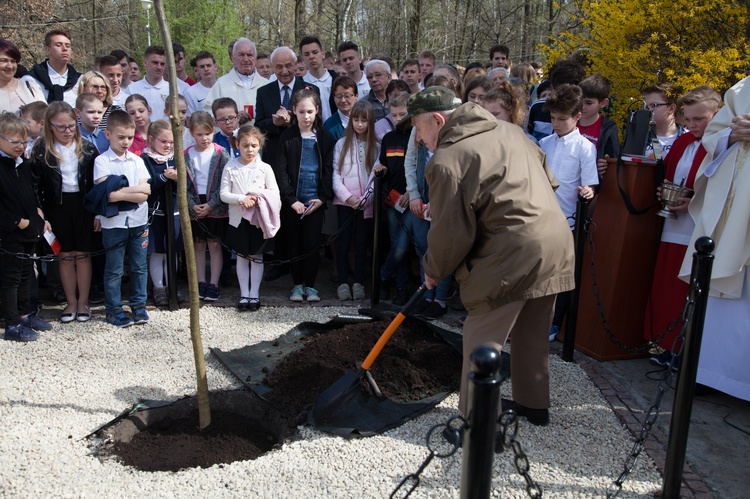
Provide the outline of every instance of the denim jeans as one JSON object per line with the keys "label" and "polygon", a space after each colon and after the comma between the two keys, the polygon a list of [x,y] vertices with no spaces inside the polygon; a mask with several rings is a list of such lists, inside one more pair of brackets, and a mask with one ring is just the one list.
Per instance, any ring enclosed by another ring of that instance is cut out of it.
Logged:
{"label": "denim jeans", "polygon": [[414,216],[408,208],[402,214],[393,208],[387,206],[386,213],[389,229],[390,240],[391,244],[390,249],[380,270],[380,276],[381,280],[389,280],[394,274],[397,288],[408,289],[409,285],[409,267],[405,258],[410,244],[409,237],[409,231],[412,224]]}
{"label": "denim jeans", "polygon": [[145,307],[147,297],[146,293],[148,261],[147,257],[149,228],[145,226],[130,228],[102,229],[102,242],[106,252],[106,259],[104,272],[105,308],[107,315],[115,315],[123,311],[121,293],[121,286],[126,250],[129,257],[129,272],[131,286],[130,307],[132,311]]}
{"label": "denim jeans", "polygon": [[[430,226],[430,222],[414,216],[412,212],[411,216],[413,220],[411,225],[412,235],[420,265],[420,275],[423,282],[424,280],[424,270],[422,260],[427,249],[427,236]],[[449,292],[453,275],[451,274],[440,281],[435,289],[429,290],[425,293],[425,299],[442,301],[446,300]]]}

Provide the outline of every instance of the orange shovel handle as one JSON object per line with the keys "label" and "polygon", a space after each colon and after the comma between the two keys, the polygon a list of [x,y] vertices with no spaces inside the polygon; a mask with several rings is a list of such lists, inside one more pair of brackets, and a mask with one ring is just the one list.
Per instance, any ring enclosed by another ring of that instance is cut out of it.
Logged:
{"label": "orange shovel handle", "polygon": [[423,282],[415,293],[391,322],[379,339],[360,367],[367,372],[379,355],[386,344],[404,320],[406,316],[416,303],[420,301],[427,289]]}

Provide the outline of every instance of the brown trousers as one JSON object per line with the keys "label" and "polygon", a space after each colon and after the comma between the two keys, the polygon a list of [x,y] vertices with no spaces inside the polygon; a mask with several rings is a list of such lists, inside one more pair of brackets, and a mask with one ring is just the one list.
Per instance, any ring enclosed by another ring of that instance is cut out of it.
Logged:
{"label": "brown trousers", "polygon": [[[459,408],[463,415],[467,416],[467,378],[471,369],[470,362],[470,354],[477,346],[489,343],[500,351],[511,333],[512,335],[511,376],[513,400],[527,408],[540,409],[550,408],[549,383],[549,334],[555,302],[556,294],[539,298],[509,303],[485,314],[467,317],[463,330],[463,363],[459,404]],[[503,411],[499,403],[498,412]]]}

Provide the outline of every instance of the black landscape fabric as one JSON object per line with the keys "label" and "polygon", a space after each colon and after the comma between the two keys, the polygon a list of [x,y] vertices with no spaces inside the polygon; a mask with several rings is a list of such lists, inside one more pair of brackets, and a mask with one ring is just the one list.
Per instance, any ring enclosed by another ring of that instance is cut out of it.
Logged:
{"label": "black landscape fabric", "polygon": [[[399,426],[433,408],[458,387],[461,376],[457,376],[445,390],[417,400],[400,401],[389,398],[377,398],[364,389],[358,391],[357,395],[340,407],[322,423],[316,423],[307,418],[310,407],[306,407],[297,414],[288,414],[292,425],[308,422],[321,430],[344,437],[367,436],[378,434]],[[347,327],[346,323],[340,319],[323,324],[311,322],[301,323],[275,340],[262,342],[226,352],[216,348],[211,349],[212,353],[247,387],[265,399],[279,406],[288,413],[291,405],[278,397],[274,398],[274,391],[265,380],[268,373],[272,373],[280,363],[292,353],[304,347],[306,338]],[[415,327],[427,326],[439,343],[447,344],[456,354],[456,359],[460,362],[462,336],[432,323],[409,318],[404,325]],[[501,374],[504,381],[510,376],[508,354],[504,353]],[[323,373],[304,373],[302,382],[308,383],[310,378],[323,377]],[[376,382],[387,389],[390,380],[375,377]],[[333,377],[333,381],[347,372],[346,368]],[[314,398],[328,386],[322,386],[317,393],[309,394]],[[373,372],[381,361],[380,356],[373,366]],[[347,369],[355,370],[359,365],[351,365]],[[401,333],[402,325],[391,340]],[[388,352],[389,342],[381,356]],[[374,342],[366,347],[370,349]]]}

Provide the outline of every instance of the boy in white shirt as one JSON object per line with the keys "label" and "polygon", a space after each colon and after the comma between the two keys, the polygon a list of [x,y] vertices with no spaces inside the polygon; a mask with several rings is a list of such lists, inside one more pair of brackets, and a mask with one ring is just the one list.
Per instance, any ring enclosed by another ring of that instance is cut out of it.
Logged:
{"label": "boy in white shirt", "polygon": [[598,184],[595,146],[578,132],[577,123],[582,114],[582,92],[577,85],[563,84],[546,100],[545,107],[550,111],[553,134],[540,140],[539,145],[547,157],[547,162],[558,181],[559,187],[555,193],[564,215],[568,218],[571,229],[575,226],[574,218],[578,194],[589,200],[594,196],[593,186]]}
{"label": "boy in white shirt", "polygon": [[[150,46],[146,49],[144,64],[146,71],[145,77],[129,85],[128,91],[131,95],[138,94],[142,95],[147,100],[152,111],[150,118],[152,122],[162,119],[168,120],[168,116],[164,115],[164,104],[169,94],[169,82],[163,78],[166,68],[166,57],[164,48],[161,46]],[[190,86],[178,78],[177,83],[179,95],[184,95]]]}
{"label": "boy in white shirt", "polygon": [[[110,114],[107,125],[106,135],[110,142],[110,148],[95,160],[94,172],[95,184],[113,181],[123,176],[127,178],[128,186],[111,191],[108,196],[109,203],[118,203],[120,213],[110,217],[97,216],[102,232],[102,242],[106,252],[106,259],[104,275],[106,321],[118,327],[127,327],[133,324],[146,324],[149,320],[146,304],[148,232],[148,217],[147,198],[150,193],[149,174],[142,159],[127,150],[134,140],[135,124],[126,112],[118,110]],[[126,250],[129,256],[131,289],[130,306],[133,318],[124,312],[121,295],[121,281]],[[127,207],[120,202],[129,203]]]}
{"label": "boy in white shirt", "polygon": [[[595,196],[593,186],[598,185],[597,158],[596,147],[578,131],[577,124],[582,115],[583,103],[582,90],[576,85],[565,84],[555,87],[555,93],[546,100],[544,107],[550,111],[551,121],[554,133],[540,140],[539,145],[547,157],[547,163],[560,185],[555,193],[563,213],[568,219],[571,230],[575,227],[576,206],[579,195],[585,199],[590,200]],[[555,309],[555,313],[549,335],[550,341],[554,341],[564,318],[569,298],[569,292],[558,294]]]}

